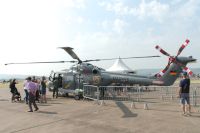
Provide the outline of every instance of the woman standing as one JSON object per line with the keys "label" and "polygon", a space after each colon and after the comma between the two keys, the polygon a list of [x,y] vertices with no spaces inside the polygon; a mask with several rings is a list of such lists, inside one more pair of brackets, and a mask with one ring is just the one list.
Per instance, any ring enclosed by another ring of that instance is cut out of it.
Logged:
{"label": "woman standing", "polygon": [[46,94],[46,81],[44,76],[42,77],[41,86],[41,96],[42,94],[41,99],[41,104],[44,100],[45,103],[47,103]]}

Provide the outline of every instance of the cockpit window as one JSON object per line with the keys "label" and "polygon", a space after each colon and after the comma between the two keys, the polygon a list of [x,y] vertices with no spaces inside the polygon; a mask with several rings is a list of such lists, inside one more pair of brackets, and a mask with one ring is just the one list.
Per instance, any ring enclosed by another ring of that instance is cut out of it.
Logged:
{"label": "cockpit window", "polygon": [[92,64],[88,63],[87,62],[87,66],[92,66]]}

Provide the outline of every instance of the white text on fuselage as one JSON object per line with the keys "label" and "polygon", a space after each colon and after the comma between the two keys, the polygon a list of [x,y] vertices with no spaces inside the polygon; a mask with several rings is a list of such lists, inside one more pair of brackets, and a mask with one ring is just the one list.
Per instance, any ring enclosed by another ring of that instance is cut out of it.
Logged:
{"label": "white text on fuselage", "polygon": [[124,77],[113,77],[113,82],[128,82],[130,80],[128,78]]}

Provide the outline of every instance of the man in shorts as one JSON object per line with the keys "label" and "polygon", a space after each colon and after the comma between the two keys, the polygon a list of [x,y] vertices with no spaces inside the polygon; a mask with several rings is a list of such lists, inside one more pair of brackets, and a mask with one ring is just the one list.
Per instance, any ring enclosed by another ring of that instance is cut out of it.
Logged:
{"label": "man in shorts", "polygon": [[182,105],[183,115],[190,115],[191,111],[190,100],[189,94],[190,88],[190,80],[186,72],[183,73],[183,78],[180,82],[179,88],[180,86],[179,91],[180,101]]}

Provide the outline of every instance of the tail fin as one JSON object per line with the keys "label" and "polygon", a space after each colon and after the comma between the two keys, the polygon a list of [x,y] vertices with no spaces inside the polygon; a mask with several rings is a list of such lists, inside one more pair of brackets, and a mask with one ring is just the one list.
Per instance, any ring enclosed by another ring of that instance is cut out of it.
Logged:
{"label": "tail fin", "polygon": [[157,80],[162,81],[163,84],[161,85],[168,86],[173,85],[177,78],[178,78],[180,74],[183,70],[182,70],[187,64],[188,63],[196,61],[196,59],[195,59],[190,56],[191,57],[176,57],[176,61],[170,65],[170,66],[167,70],[163,75],[162,77],[158,77],[160,78]]}
{"label": "tail fin", "polygon": [[168,86],[173,85],[176,80],[179,76],[182,71],[182,67],[181,66],[174,63],[172,64],[171,64],[168,70],[164,73],[162,77],[159,78],[159,80],[163,81],[163,84],[161,85]]}

